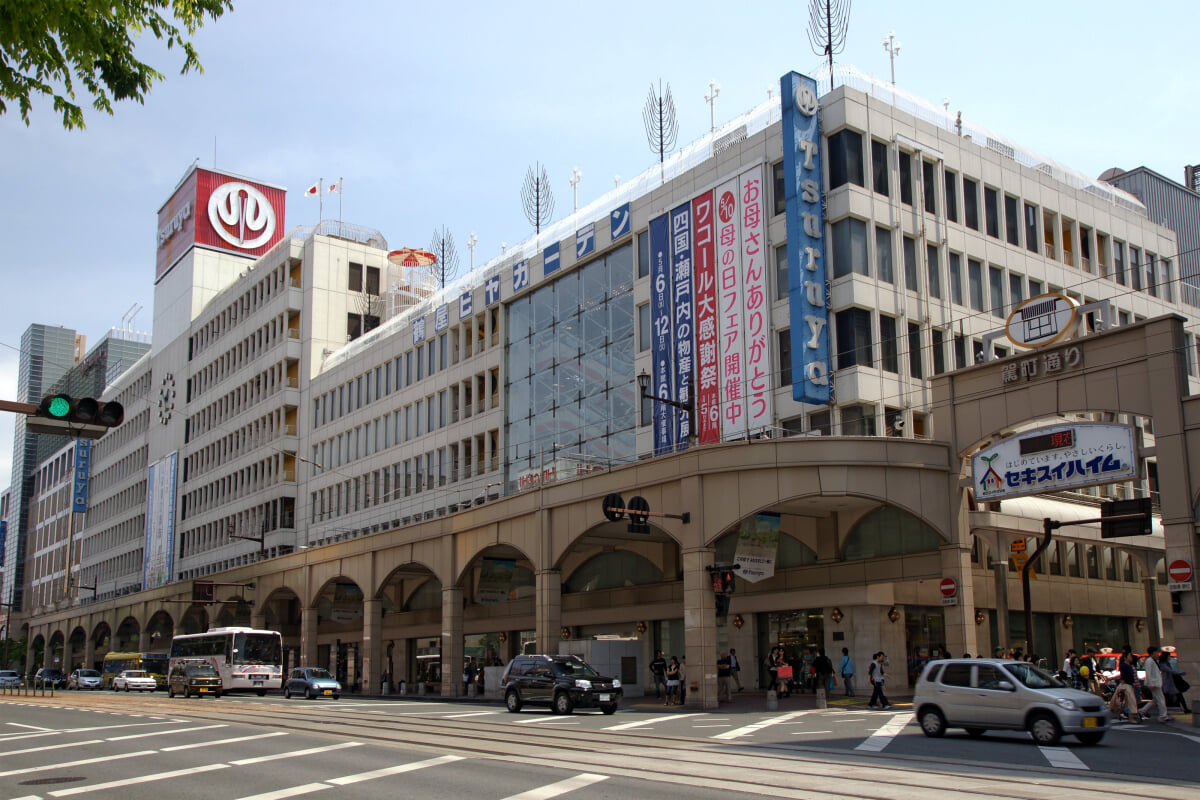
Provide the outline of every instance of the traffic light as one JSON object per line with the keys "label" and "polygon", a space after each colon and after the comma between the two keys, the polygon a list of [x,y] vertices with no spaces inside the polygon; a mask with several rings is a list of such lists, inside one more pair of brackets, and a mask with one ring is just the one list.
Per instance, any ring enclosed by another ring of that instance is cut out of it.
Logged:
{"label": "traffic light", "polygon": [[100,402],[93,398],[75,398],[66,394],[52,394],[44,397],[34,413],[26,417],[26,429],[31,433],[67,436],[76,438],[95,439],[102,437],[108,430],[121,424],[124,417],[123,406],[117,402]]}
{"label": "traffic light", "polygon": [[727,617],[728,615],[730,604],[730,596],[723,594],[717,594],[715,597],[715,608],[717,617]]}
{"label": "traffic light", "polygon": [[[1152,499],[1147,497],[1124,500],[1114,500],[1101,505],[1101,537],[1107,539],[1152,534]],[[1122,519],[1109,519],[1115,516],[1125,517]]]}

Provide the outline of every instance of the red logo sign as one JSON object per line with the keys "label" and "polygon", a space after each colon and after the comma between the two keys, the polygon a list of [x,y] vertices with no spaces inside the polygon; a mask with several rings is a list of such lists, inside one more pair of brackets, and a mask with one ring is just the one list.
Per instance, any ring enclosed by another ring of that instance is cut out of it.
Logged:
{"label": "red logo sign", "polygon": [[732,192],[727,191],[721,195],[718,205],[718,216],[722,223],[728,223],[734,218],[736,198]]}
{"label": "red logo sign", "polygon": [[957,582],[952,578],[947,577],[942,580],[940,584],[940,590],[944,597],[951,597],[955,595],[957,590]]}
{"label": "red logo sign", "polygon": [[1193,571],[1191,564],[1184,560],[1173,560],[1169,565],[1167,571],[1170,581],[1175,582],[1186,582],[1192,577]]}

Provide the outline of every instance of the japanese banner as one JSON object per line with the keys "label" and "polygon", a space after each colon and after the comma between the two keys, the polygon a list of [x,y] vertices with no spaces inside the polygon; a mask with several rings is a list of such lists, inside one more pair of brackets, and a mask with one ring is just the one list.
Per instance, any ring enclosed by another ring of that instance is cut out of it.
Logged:
{"label": "japanese banner", "polygon": [[976,454],[972,460],[974,486],[977,500],[994,499],[1043,493],[1128,480],[1137,476],[1137,460],[1132,426],[1082,423],[1040,428],[1007,438]]}
{"label": "japanese banner", "polygon": [[713,192],[709,191],[692,200],[696,313],[696,372],[697,376],[696,397],[697,418],[693,423],[698,429],[699,444],[710,444],[720,442],[718,335],[717,282],[713,198]]}
{"label": "japanese banner", "polygon": [[[692,238],[690,202],[686,202],[671,211],[672,284],[673,326],[675,369],[675,384],[672,398],[680,403],[687,403],[691,400],[692,382],[694,367],[693,351],[694,333],[693,275],[692,266]],[[688,445],[688,438],[692,433],[692,420],[689,411],[674,408],[676,421],[676,448],[683,451]]]}
{"label": "japanese banner", "polygon": [[[670,232],[669,217],[665,214],[651,220],[649,224],[649,240],[651,267],[651,315],[652,337],[651,348],[653,361],[651,394],[660,397],[671,398],[674,376],[673,366],[671,281]],[[674,449],[675,437],[674,408],[664,403],[653,403],[655,455],[667,454]]]}
{"label": "japanese banner", "polygon": [[772,374],[769,335],[769,306],[766,270],[766,235],[764,213],[765,202],[763,168],[758,166],[740,176],[740,197],[741,201],[743,286],[745,309],[744,317],[746,350],[745,375],[747,424],[750,434],[771,428],[773,417]]}
{"label": "japanese banner", "polygon": [[715,193],[717,210],[717,283],[719,326],[718,348],[720,392],[721,438],[726,441],[746,436],[747,424],[744,392],[746,349],[744,317],[744,300],[741,267],[741,220],[738,211],[738,181],[734,179],[718,187]]}

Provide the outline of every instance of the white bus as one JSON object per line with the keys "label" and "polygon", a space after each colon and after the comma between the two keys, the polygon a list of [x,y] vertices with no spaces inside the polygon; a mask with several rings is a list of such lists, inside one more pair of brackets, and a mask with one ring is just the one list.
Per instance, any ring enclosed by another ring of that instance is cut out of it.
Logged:
{"label": "white bus", "polygon": [[212,628],[205,633],[178,635],[173,638],[170,655],[171,668],[182,662],[207,662],[215,668],[221,677],[224,692],[243,690],[256,691],[261,697],[270,689],[280,689],[282,685],[282,638],[280,632],[238,627]]}

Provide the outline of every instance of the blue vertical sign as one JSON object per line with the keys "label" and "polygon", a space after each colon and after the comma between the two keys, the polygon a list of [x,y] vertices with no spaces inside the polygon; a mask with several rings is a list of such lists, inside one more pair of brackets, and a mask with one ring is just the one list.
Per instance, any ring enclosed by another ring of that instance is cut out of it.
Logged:
{"label": "blue vertical sign", "polygon": [[[653,370],[651,392],[654,396],[673,399],[674,372],[672,368],[672,325],[670,231],[668,216],[664,214],[649,222],[649,241],[651,265],[651,310]],[[673,450],[675,429],[673,422],[673,407],[662,403],[653,403],[655,455],[667,454]]]}
{"label": "blue vertical sign", "polygon": [[485,306],[489,307],[499,302],[501,293],[500,286],[500,275],[494,275],[485,281]]}
{"label": "blue vertical sign", "polygon": [[519,291],[529,285],[528,264],[528,260],[522,260],[513,266],[513,292]]}
{"label": "blue vertical sign", "polygon": [[467,290],[460,296],[459,307],[459,320],[464,319],[471,316],[473,312],[473,295],[471,290]]}
{"label": "blue vertical sign", "polygon": [[814,79],[792,72],[781,78],[782,121],[790,319],[793,367],[793,396],[796,401],[819,405],[830,403],[830,355],[826,290],[826,253],[822,204],[820,144],[817,85]]}
{"label": "blue vertical sign", "polygon": [[631,222],[630,203],[626,203],[613,210],[610,214],[610,241],[614,241],[630,233],[631,229]]}
{"label": "blue vertical sign", "polygon": [[[692,260],[692,227],[689,200],[670,212],[671,230],[673,330],[674,343],[675,379],[673,399],[686,404],[692,400],[693,373],[694,369],[693,344],[695,331],[694,290]],[[688,448],[688,439],[692,432],[692,421],[690,412],[675,408],[677,449],[682,450]]]}
{"label": "blue vertical sign", "polygon": [[594,232],[594,223],[577,230],[576,239],[576,259],[578,260],[593,252],[595,247]]}
{"label": "blue vertical sign", "polygon": [[560,245],[556,242],[544,249],[543,254],[543,276],[548,275],[557,270],[561,266],[560,253]]}
{"label": "blue vertical sign", "polygon": [[91,441],[87,439],[77,439],[75,447],[75,460],[72,499],[72,512],[83,513],[87,511],[91,447]]}

